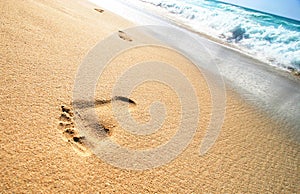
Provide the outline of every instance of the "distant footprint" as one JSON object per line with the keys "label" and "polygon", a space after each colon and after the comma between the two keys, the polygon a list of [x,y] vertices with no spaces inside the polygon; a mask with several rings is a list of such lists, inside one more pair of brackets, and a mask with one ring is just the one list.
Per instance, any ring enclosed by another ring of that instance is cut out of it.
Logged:
{"label": "distant footprint", "polygon": [[84,156],[90,156],[91,154],[90,150],[87,147],[84,142],[85,138],[82,136],[80,136],[78,131],[76,130],[74,122],[74,114],[72,108],[64,105],[62,106],[61,107],[61,115],[59,118],[59,124],[58,129],[60,129],[61,130],[63,135],[63,139],[71,145],[71,146],[79,155]]}
{"label": "distant footprint", "polygon": [[103,13],[105,11],[103,9],[95,8],[94,10],[100,13]]}
{"label": "distant footprint", "polygon": [[119,37],[124,40],[127,41],[132,42],[130,41],[134,41],[130,38],[132,37],[130,37],[124,32],[120,30],[118,32]]}

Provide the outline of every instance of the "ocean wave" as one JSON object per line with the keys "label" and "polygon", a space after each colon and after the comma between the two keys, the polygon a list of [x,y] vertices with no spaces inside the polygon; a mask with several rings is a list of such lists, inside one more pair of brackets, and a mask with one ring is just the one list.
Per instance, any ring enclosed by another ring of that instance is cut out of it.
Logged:
{"label": "ocean wave", "polygon": [[151,4],[158,9],[163,9],[168,14],[163,16],[188,26],[194,30],[207,34],[233,45],[239,48],[243,51],[253,56],[274,66],[281,68],[300,71],[300,22],[260,12],[215,1],[197,0],[186,0],[182,1],[178,0],[138,0],[146,3]]}

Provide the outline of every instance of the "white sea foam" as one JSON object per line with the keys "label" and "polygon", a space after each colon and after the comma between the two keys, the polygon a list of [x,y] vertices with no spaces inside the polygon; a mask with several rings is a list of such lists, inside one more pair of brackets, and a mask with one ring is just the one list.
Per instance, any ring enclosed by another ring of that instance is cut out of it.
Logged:
{"label": "white sea foam", "polygon": [[161,12],[161,16],[183,24],[195,30],[234,45],[243,51],[259,59],[279,68],[291,69],[300,71],[300,22],[287,19],[235,6],[214,1],[196,0],[129,0],[131,4],[142,2],[149,5],[156,10],[156,14]]}

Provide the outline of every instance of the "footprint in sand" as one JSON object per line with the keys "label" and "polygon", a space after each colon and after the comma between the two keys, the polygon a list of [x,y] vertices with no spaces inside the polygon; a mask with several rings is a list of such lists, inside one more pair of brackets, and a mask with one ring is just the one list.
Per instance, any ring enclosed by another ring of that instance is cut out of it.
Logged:
{"label": "footprint in sand", "polygon": [[130,37],[124,32],[120,30],[118,32],[119,37],[124,40],[127,41],[132,42],[130,41],[134,41],[130,38],[132,37]]}
{"label": "footprint in sand", "polygon": [[[88,143],[84,136],[80,136],[79,131],[76,129],[74,119],[74,113],[72,108],[68,106],[64,105],[61,108],[61,114],[59,118],[59,124],[58,128],[62,131],[63,139],[70,144],[73,149],[80,155],[85,156],[90,156],[91,152],[87,145]],[[95,107],[96,108],[105,108],[112,105],[110,104],[114,101],[117,101],[121,103],[120,106],[125,103],[135,107],[136,103],[132,100],[122,96],[116,96],[111,99],[107,100],[96,100],[92,102],[81,101],[73,102],[73,105],[80,109],[86,109]],[[92,129],[96,134],[98,130],[99,132],[99,128],[104,132],[106,137],[112,136],[112,128],[116,125],[113,123],[99,123],[96,125],[91,125],[99,127],[97,128]]]}
{"label": "footprint in sand", "polygon": [[103,9],[95,8],[94,10],[100,13],[103,13],[105,11]]}

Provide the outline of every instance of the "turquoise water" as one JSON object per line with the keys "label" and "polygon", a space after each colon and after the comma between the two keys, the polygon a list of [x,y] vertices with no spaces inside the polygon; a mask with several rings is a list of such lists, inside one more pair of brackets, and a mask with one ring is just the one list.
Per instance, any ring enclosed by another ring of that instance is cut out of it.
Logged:
{"label": "turquoise water", "polygon": [[151,4],[153,9],[159,10],[163,17],[166,17],[188,26],[194,30],[207,34],[237,47],[242,51],[269,64],[282,69],[300,71],[300,21],[290,19],[233,5],[216,1],[202,0],[138,0],[144,3]]}

